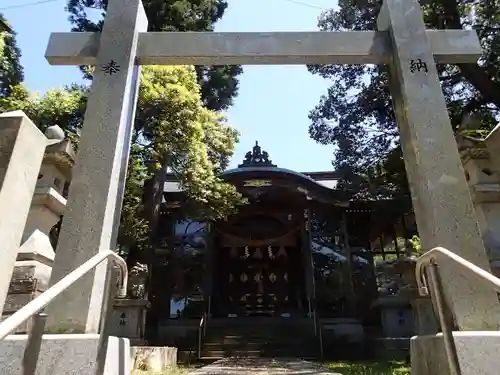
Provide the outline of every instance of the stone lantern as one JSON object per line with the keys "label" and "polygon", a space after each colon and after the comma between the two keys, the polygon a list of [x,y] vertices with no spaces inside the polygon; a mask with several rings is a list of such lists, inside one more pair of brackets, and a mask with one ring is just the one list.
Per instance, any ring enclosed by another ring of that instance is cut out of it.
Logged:
{"label": "stone lantern", "polygon": [[[70,140],[66,139],[61,128],[56,125],[48,128],[45,133],[47,145],[38,178],[23,235],[22,244],[19,250],[4,310],[3,317],[11,315],[39,295],[48,288],[52,266],[55,254],[49,238],[50,231],[58,222],[66,207],[66,200],[63,195],[65,186],[70,182],[75,155]],[[24,334],[28,329],[28,324],[24,324],[15,332]]]}
{"label": "stone lantern", "polygon": [[65,138],[64,133],[60,127],[56,125],[48,128],[45,133],[47,140],[47,145],[46,150],[39,174],[38,179],[24,233],[23,240],[25,241],[37,230],[48,236],[50,231],[59,220],[65,209],[66,200],[63,196],[65,184],[70,183],[75,154],[70,140]]}
{"label": "stone lantern", "polygon": [[483,240],[488,251],[492,267],[492,271],[498,276],[500,275],[500,178],[499,169],[495,164],[495,159],[490,152],[500,146],[500,142],[496,133],[500,132],[497,126],[486,139],[469,135],[469,130],[473,130],[477,129],[479,125],[472,115],[459,129],[456,139],[474,205],[479,226],[482,234]]}
{"label": "stone lantern", "polygon": [[395,284],[392,288],[391,295],[381,296],[375,303],[381,310],[384,333],[389,337],[409,337],[415,334],[434,334],[438,332],[438,325],[434,313],[431,300],[428,296],[420,296],[418,292],[418,288],[415,270],[417,257],[413,255],[414,251],[413,245],[411,241],[407,241],[405,254],[395,260],[387,262],[384,266],[384,273],[392,279],[392,283]]}

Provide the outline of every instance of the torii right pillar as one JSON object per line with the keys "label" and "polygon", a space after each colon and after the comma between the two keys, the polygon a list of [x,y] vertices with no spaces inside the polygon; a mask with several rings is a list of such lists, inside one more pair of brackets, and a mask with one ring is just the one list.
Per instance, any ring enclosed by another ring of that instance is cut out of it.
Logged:
{"label": "torii right pillar", "polygon": [[[421,9],[417,0],[385,0],[377,20],[379,31],[388,31],[393,55],[389,65],[391,93],[401,138],[401,142],[420,238],[425,249],[442,246],[490,272],[489,260],[483,242],[450,122],[430,44],[427,37]],[[463,268],[446,259],[439,259],[439,264],[447,301],[452,309],[459,332],[453,333],[461,374],[452,373],[444,348],[444,340],[442,334],[414,337],[411,342],[412,375],[459,375],[497,374],[500,367],[500,357],[497,349],[500,343],[500,305],[496,292]],[[458,54],[456,62],[461,62]]]}

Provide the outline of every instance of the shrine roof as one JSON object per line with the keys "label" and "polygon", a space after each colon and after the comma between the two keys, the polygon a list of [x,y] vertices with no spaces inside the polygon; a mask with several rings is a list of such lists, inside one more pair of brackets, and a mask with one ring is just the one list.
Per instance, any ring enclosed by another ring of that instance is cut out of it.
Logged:
{"label": "shrine roof", "polygon": [[[336,188],[339,177],[338,173],[333,171],[299,172],[284,168],[279,167],[272,163],[267,152],[262,150],[257,141],[252,150],[246,153],[244,161],[235,168],[223,172],[224,177],[231,180],[242,179],[248,180],[253,179],[271,179],[280,177],[287,179],[293,179],[298,183],[306,184],[311,188],[325,189],[325,192],[330,191],[331,193],[339,191]],[[169,173],[163,191],[167,193],[180,192],[181,189],[174,175]]]}

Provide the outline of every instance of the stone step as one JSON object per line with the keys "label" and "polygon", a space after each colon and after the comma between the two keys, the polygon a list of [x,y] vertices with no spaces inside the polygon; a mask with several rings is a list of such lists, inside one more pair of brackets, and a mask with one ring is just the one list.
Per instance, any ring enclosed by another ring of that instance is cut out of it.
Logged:
{"label": "stone step", "polygon": [[305,326],[314,325],[313,320],[308,318],[288,318],[284,319],[274,318],[268,318],[264,317],[262,318],[257,317],[253,318],[216,318],[208,320],[207,325],[209,327],[220,327],[225,328],[234,327],[238,327],[242,328],[246,327],[250,328],[255,327],[276,327]]}
{"label": "stone step", "polygon": [[202,341],[206,343],[232,344],[249,343],[257,343],[280,344],[286,344],[303,343],[303,344],[315,342],[319,342],[319,338],[311,335],[298,335],[292,338],[283,336],[267,337],[258,336],[248,337],[228,337],[208,336],[204,337]]}
{"label": "stone step", "polygon": [[260,350],[240,350],[236,349],[218,350],[207,350],[203,349],[201,353],[201,359],[213,358],[215,359],[219,358],[236,357],[249,357],[253,358],[260,357],[270,357],[293,358],[293,357],[300,358],[319,358],[319,350],[302,349],[296,348],[299,350],[291,350],[288,348],[272,348],[274,349]]}
{"label": "stone step", "polygon": [[[306,343],[302,342],[286,343],[287,342],[277,343],[256,342],[250,343],[230,343],[232,344],[212,342],[210,343],[202,343],[203,348],[210,349],[249,349],[272,348],[285,348],[308,347],[315,346],[314,343]],[[319,342],[317,345],[319,346]]]}
{"label": "stone step", "polygon": [[292,335],[272,334],[252,333],[254,334],[233,334],[221,333],[219,334],[211,332],[207,332],[205,336],[205,340],[215,340],[220,341],[224,340],[243,341],[259,341],[263,340],[270,341],[284,341],[300,339],[301,340],[315,337],[312,332],[308,333],[298,332]]}

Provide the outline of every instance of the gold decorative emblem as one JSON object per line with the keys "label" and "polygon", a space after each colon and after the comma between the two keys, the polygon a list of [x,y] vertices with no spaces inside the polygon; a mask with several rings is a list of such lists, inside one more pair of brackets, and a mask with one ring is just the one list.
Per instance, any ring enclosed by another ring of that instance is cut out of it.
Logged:
{"label": "gold decorative emblem", "polygon": [[275,282],[277,277],[276,276],[274,273],[271,273],[269,276],[269,280],[273,283]]}
{"label": "gold decorative emblem", "polygon": [[257,303],[261,304],[262,302],[263,304],[263,299],[262,298],[258,298],[257,301]]}
{"label": "gold decorative emblem", "polygon": [[256,282],[260,282],[262,279],[262,275],[260,273],[256,273],[254,277],[254,281]]}
{"label": "gold decorative emblem", "polygon": [[283,277],[286,282],[288,282],[288,275],[285,271],[285,275],[284,273]]}
{"label": "gold decorative emblem", "polygon": [[245,283],[248,279],[248,277],[246,273],[244,272],[243,272],[240,277],[241,282]]}
{"label": "gold decorative emblem", "polygon": [[244,187],[265,187],[272,186],[272,181],[270,180],[247,180],[245,181],[244,182]]}

